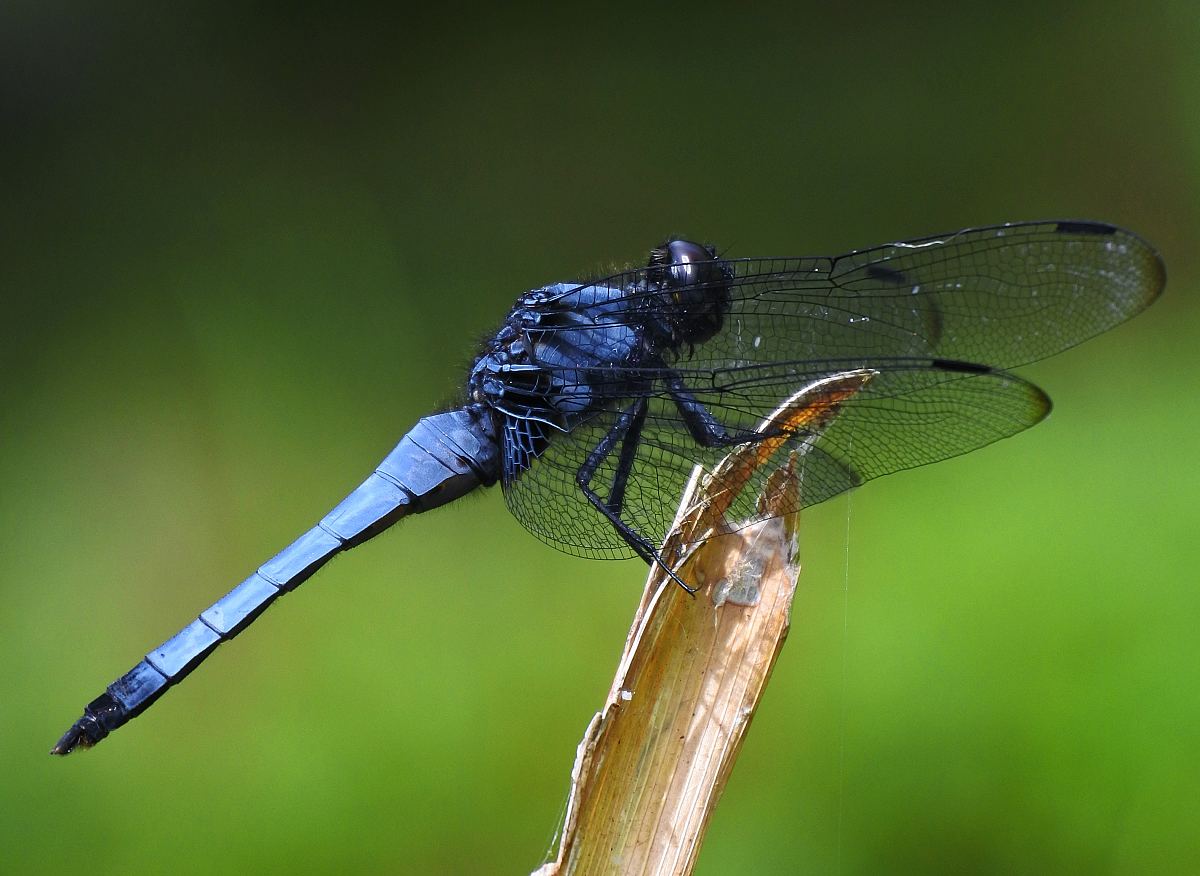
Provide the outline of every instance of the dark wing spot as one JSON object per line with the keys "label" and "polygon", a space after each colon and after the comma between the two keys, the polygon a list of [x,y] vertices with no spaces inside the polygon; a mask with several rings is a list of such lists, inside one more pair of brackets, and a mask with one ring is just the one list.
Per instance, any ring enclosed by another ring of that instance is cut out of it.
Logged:
{"label": "dark wing spot", "polygon": [[1072,234],[1090,234],[1107,236],[1115,234],[1118,229],[1114,226],[1105,223],[1085,221],[1067,221],[1057,223],[1056,228],[1057,233]]}
{"label": "dark wing spot", "polygon": [[878,264],[871,264],[866,267],[866,274],[870,279],[893,284],[898,286],[906,284],[905,276],[903,272],[887,266]]}
{"label": "dark wing spot", "polygon": [[988,366],[964,361],[943,359],[935,359],[931,361],[931,366],[935,369],[968,373],[991,373],[994,369]]}

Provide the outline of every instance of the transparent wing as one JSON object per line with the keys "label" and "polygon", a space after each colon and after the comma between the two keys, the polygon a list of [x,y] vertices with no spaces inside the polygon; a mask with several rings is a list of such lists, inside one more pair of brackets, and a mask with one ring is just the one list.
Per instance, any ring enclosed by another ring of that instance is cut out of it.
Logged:
{"label": "transparent wing", "polygon": [[[1035,424],[1049,408],[1038,388],[1001,371],[1054,354],[1118,325],[1148,306],[1163,290],[1166,270],[1156,252],[1135,234],[1103,223],[1047,221],[1001,225],[894,243],[833,257],[729,259],[729,283],[712,284],[712,295],[728,294],[729,305],[721,332],[703,344],[683,349],[675,370],[729,432],[752,431],[771,410],[807,382],[824,375],[862,368],[879,372],[819,436],[797,434],[792,443],[803,450],[804,505],[812,505],[867,479],[964,453]],[[629,555],[623,541],[580,495],[575,473],[631,400],[628,377],[618,368],[585,378],[612,406],[552,441],[545,452],[505,476],[504,491],[514,514],[539,537],[571,553],[593,556]],[[620,516],[655,544],[660,540],[694,462],[712,465],[726,451],[700,447],[689,435],[674,404],[647,370],[641,371],[650,409]],[[586,315],[586,320],[566,321],[564,330],[578,332],[581,322],[601,329],[664,306],[661,268],[642,268],[566,289],[544,305]],[[592,485],[604,497],[619,458],[615,452],[601,464]],[[752,501],[756,483],[745,490],[744,502]],[[623,290],[621,305],[614,307],[614,290]],[[751,520],[745,506],[733,510]],[[553,319],[540,330],[555,331]]]}
{"label": "transparent wing", "polygon": [[[1036,386],[1008,373],[963,364],[924,359],[899,359],[876,363],[876,373],[858,393],[841,403],[838,415],[820,433],[797,431],[776,452],[780,460],[792,449],[800,452],[801,507],[819,503],[867,480],[966,453],[1034,425],[1049,411],[1049,400]],[[539,538],[569,553],[592,557],[619,557],[633,555],[611,525],[584,500],[575,479],[580,466],[616,421],[616,410],[599,413],[568,433],[556,436],[544,453],[504,478],[504,493],[512,513]],[[693,466],[698,462],[710,470],[730,448],[701,448],[687,431],[672,398],[658,391],[647,394],[648,414],[635,457],[620,517],[653,544],[661,543]],[[744,366],[737,369],[683,368],[679,372],[693,393],[731,433],[752,431],[779,403],[813,380],[859,368],[857,361],[827,360]],[[761,518],[754,500],[774,465],[761,466],[731,509],[729,519],[749,522]],[[619,447],[601,463],[592,481],[592,488],[605,499],[616,472]]]}
{"label": "transparent wing", "polygon": [[[538,456],[524,455],[523,464],[507,468],[501,482],[506,504],[516,519],[540,540],[569,554],[583,557],[613,559],[632,557],[634,553],[612,526],[586,499],[576,481],[576,476],[584,461],[609,431],[617,419],[617,411],[601,411],[566,433],[553,433],[548,448]],[[635,460],[632,486],[639,496],[643,488],[641,480],[645,475],[641,461]],[[597,483],[611,484],[614,458],[596,476]],[[520,425],[509,418],[508,429],[518,429]],[[666,488],[671,479],[664,479],[661,487]],[[641,499],[638,505],[647,505],[647,499]]]}
{"label": "transparent wing", "polygon": [[[732,274],[730,309],[721,334],[693,350],[686,363],[696,367],[727,367],[809,359],[851,359],[866,365],[877,358],[937,356],[1009,369],[1052,355],[1109,329],[1143,310],[1162,292],[1166,271],[1157,253],[1135,234],[1113,226],[1094,222],[1046,221],[1001,225],[888,244],[835,257],[725,259]],[[641,268],[598,281],[591,286],[629,289],[632,295],[654,296],[661,269]],[[586,308],[586,295],[578,294],[585,286],[574,289],[574,300]]]}

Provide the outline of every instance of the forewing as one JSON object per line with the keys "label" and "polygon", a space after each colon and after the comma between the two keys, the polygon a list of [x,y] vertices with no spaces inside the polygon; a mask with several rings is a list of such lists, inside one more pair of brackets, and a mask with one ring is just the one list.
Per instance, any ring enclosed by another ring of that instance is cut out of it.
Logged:
{"label": "forewing", "polygon": [[[927,356],[970,361],[1005,370],[1052,355],[1109,329],[1141,311],[1159,295],[1165,283],[1165,269],[1157,253],[1134,233],[1102,223],[1053,221],[1011,224],[964,230],[945,235],[894,243],[832,257],[726,259],[733,275],[730,307],[722,333],[685,356],[685,364],[697,367],[720,367],[810,359],[848,359],[867,365],[878,359]],[[654,291],[655,270],[640,269],[605,279],[602,285]]]}

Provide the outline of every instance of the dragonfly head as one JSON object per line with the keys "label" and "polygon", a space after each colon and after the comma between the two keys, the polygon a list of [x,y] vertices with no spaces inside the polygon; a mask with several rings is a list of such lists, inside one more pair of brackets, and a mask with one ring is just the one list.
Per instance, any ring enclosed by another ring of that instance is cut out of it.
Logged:
{"label": "dragonfly head", "polygon": [[661,319],[674,341],[680,344],[697,345],[712,338],[721,328],[730,305],[729,284],[733,276],[727,263],[717,257],[716,248],[682,239],[670,239],[652,251],[649,263],[651,279],[657,284],[662,300]]}

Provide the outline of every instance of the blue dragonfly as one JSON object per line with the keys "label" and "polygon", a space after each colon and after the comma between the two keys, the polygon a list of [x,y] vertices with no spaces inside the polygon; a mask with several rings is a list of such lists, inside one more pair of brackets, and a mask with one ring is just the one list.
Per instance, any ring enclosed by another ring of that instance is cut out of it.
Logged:
{"label": "blue dragonfly", "polygon": [[[510,512],[539,539],[568,553],[588,557],[638,556],[663,565],[684,588],[657,551],[694,465],[712,466],[734,446],[773,438],[782,453],[800,448],[801,506],[814,505],[873,478],[963,454],[1028,428],[1047,416],[1051,402],[1039,388],[1006,370],[1049,356],[1118,325],[1150,305],[1166,285],[1163,261],[1144,240],[1118,227],[1094,221],[1037,221],[974,228],[826,257],[725,258],[712,246],[673,238],[652,249],[646,265],[602,278],[550,284],[523,294],[474,360],[458,406],[420,419],[358,487],[320,521],[106,688],[52,748],[54,755],[93,745],[143,711],[200,664],[217,646],[245,630],[275,599],[299,586],[335,555],[363,543],[406,516],[444,505],[475,489],[500,483]],[[802,386],[863,368],[874,375],[854,396],[837,400],[838,415],[812,432],[802,427],[785,435],[761,432],[763,417]],[[753,504],[766,468],[753,475],[729,516],[750,523],[766,513]]]}

